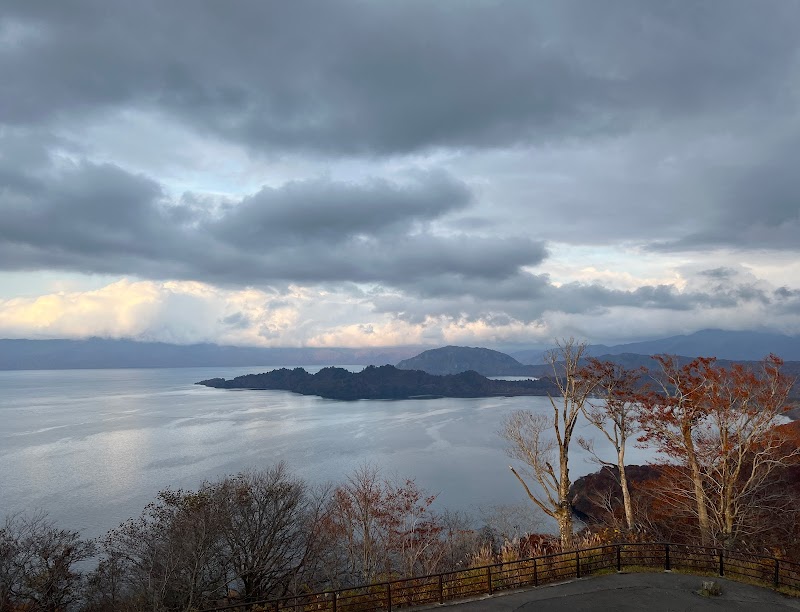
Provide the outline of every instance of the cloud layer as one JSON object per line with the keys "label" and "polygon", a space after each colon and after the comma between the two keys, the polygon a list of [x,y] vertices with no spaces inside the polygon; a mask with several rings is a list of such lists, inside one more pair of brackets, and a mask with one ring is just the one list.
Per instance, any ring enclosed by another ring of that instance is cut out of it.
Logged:
{"label": "cloud layer", "polygon": [[[486,2],[256,2],[139,2],[122,5],[90,0],[40,4],[13,0],[0,7],[0,271],[4,272],[0,316],[2,335],[107,335],[183,341],[208,340],[262,344],[394,344],[447,341],[525,343],[572,333],[603,342],[718,326],[798,332],[800,180],[795,168],[800,151],[800,41],[795,34],[800,5],[783,1],[682,4],[618,1]],[[21,293],[38,274],[82,275],[85,283],[66,293],[42,281],[35,296]],[[98,290],[95,275],[112,279]],[[238,308],[243,295],[256,306]]]}

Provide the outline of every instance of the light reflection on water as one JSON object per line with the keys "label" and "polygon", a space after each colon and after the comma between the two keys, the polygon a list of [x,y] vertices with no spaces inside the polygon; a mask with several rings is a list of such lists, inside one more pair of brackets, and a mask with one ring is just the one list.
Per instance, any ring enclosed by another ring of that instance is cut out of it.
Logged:
{"label": "light reflection on water", "polygon": [[[525,497],[511,473],[498,431],[504,416],[515,409],[550,410],[548,398],[504,398],[342,402],[276,391],[236,391],[211,389],[194,385],[196,381],[217,376],[226,377],[267,370],[263,368],[203,368],[0,372],[0,513],[43,508],[64,528],[79,529],[88,537],[98,536],[138,512],[163,488],[196,488],[204,481],[286,460],[294,472],[312,482],[335,482],[366,461],[380,466],[387,476],[412,477],[428,491],[439,494],[438,507],[473,511],[480,505],[525,502]],[[571,472],[573,479],[596,469],[576,443]],[[645,451],[629,449],[630,463],[646,461]],[[602,440],[583,424],[578,434],[595,438],[600,449]]]}

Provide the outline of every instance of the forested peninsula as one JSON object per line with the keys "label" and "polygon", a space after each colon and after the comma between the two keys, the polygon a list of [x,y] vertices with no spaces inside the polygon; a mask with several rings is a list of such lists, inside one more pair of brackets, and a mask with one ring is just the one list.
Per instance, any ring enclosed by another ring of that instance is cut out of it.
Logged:
{"label": "forested peninsula", "polygon": [[216,377],[196,383],[204,386],[228,389],[285,390],[300,394],[340,400],[377,399],[422,399],[442,397],[460,398],[528,396],[540,396],[559,392],[550,379],[510,381],[488,379],[474,371],[469,371],[451,375],[434,375],[418,370],[402,370],[390,365],[366,367],[363,371],[355,373],[342,368],[332,367],[324,368],[314,375],[301,368],[288,369],[284,368],[264,373],[244,375],[228,380]]}

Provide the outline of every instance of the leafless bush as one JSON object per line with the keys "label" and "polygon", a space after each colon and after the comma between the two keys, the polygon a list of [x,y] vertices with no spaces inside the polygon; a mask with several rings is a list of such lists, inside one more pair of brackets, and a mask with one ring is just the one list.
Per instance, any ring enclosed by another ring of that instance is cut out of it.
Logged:
{"label": "leafless bush", "polygon": [[81,540],[79,532],[57,528],[44,512],[37,512],[31,515],[15,514],[7,517],[0,527],[0,611],[23,610],[39,610],[46,612],[70,609],[79,599],[82,593],[83,577],[75,568],[76,564],[91,557],[95,551],[94,542]]}

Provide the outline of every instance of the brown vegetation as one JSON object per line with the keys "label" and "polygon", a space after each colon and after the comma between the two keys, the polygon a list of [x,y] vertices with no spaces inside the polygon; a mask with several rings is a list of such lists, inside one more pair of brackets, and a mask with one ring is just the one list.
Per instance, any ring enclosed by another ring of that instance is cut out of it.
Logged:
{"label": "brown vegetation", "polygon": [[[512,454],[528,471],[512,470],[536,508],[558,521],[560,537],[536,534],[536,520],[503,506],[494,506],[480,531],[464,514],[434,511],[434,497],[419,489],[413,480],[388,481],[373,467],[364,465],[338,485],[314,489],[281,464],[203,484],[197,491],[164,491],[139,516],[127,521],[98,542],[83,541],[78,533],[58,529],[43,515],[8,517],[0,527],[0,612],[83,610],[87,612],[187,611],[233,602],[237,604],[279,598],[322,606],[333,588],[349,606],[388,597],[409,605],[577,574],[619,562],[622,542],[632,543],[628,563],[670,562],[670,547],[651,550],[636,543],[659,541],[684,543],[687,568],[694,562],[688,544],[710,544],[733,560],[743,551],[782,558],[800,558],[800,423],[781,423],[793,380],[781,373],[781,360],[770,355],[758,370],[736,365],[721,367],[710,357],[684,363],[667,356],[655,357],[659,368],[651,378],[596,360],[580,366],[584,345],[569,340],[550,359],[561,396],[551,398],[549,417],[517,412],[508,419],[503,432]],[[577,420],[582,415],[608,438],[617,456],[597,459],[605,465],[599,472],[570,483],[569,450]],[[636,431],[639,444],[653,445],[665,460],[662,464],[626,466],[624,448]],[[761,576],[772,569],[743,560],[740,566]],[[588,525],[581,533],[572,533],[575,513]],[[91,572],[77,571],[94,557],[97,565]],[[540,487],[532,490],[523,474]]]}

